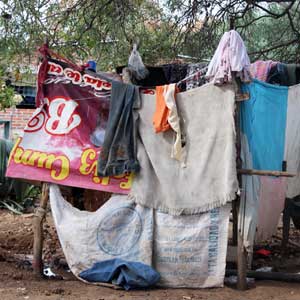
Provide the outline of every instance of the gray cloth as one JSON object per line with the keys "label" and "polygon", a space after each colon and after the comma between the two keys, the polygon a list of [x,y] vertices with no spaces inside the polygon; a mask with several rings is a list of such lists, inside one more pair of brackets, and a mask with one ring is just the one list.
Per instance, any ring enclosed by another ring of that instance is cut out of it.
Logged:
{"label": "gray cloth", "polygon": [[140,116],[138,128],[139,133],[138,146],[138,158],[141,168],[141,172],[135,176],[130,197],[139,204],[166,212],[173,215],[192,214],[203,212],[222,205],[229,201],[233,200],[238,189],[238,183],[236,173],[236,158],[234,112],[234,91],[232,86],[217,87],[212,84],[208,84],[201,87],[177,94],[177,106],[181,121],[181,126],[187,154],[185,166],[170,157],[171,150],[175,134],[172,130],[158,134],[153,131],[152,119],[155,109],[155,95],[141,95],[142,107],[139,112]]}
{"label": "gray cloth", "polygon": [[109,117],[105,133],[103,146],[98,159],[98,176],[115,176],[130,172],[139,172],[139,164],[136,157],[136,135],[138,114],[134,111],[140,106],[138,87],[114,81],[112,83],[112,88]]}

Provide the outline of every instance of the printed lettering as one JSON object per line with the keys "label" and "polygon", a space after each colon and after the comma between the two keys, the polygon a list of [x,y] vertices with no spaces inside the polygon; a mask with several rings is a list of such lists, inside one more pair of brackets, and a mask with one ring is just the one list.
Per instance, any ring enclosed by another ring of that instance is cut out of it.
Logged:
{"label": "printed lettering", "polygon": [[34,132],[39,130],[43,127],[46,117],[45,112],[43,107],[39,107],[41,108],[36,109],[31,118],[27,124],[24,130],[26,132]]}
{"label": "printed lettering", "polygon": [[25,150],[22,147],[18,146],[20,142],[19,141],[13,153],[12,151],[12,157],[13,161],[17,164],[27,165],[39,168],[44,168],[50,170],[50,175],[53,179],[58,181],[65,180],[69,175],[70,167],[70,163],[67,157],[60,155],[57,156],[53,154],[35,151],[29,149]]}
{"label": "printed lettering", "polygon": [[63,70],[62,66],[61,66],[58,64],[52,63],[54,62],[49,62],[48,65],[48,74],[53,75],[61,75],[63,74]]}
{"label": "printed lettering", "polygon": [[82,78],[80,73],[77,71],[75,71],[69,68],[65,68],[67,69],[64,69],[64,73],[67,78],[71,80],[73,84],[80,84],[82,82]]}
{"label": "printed lettering", "polygon": [[79,115],[75,112],[77,105],[79,104],[72,100],[67,100],[63,98],[56,98],[50,101],[48,111],[49,117],[46,123],[45,128],[47,132],[53,135],[58,135],[67,134],[77,127],[81,123],[81,119]]}

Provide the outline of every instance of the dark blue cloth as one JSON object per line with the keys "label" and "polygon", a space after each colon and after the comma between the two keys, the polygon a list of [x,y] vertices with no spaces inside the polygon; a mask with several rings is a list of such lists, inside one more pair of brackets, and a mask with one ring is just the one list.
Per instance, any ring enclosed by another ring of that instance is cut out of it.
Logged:
{"label": "dark blue cloth", "polygon": [[96,263],[89,269],[81,272],[79,275],[81,278],[89,282],[100,282],[113,283],[123,287],[127,290],[133,289],[137,289],[150,287],[154,285],[159,281],[160,277],[159,273],[149,266],[139,262],[131,262],[125,261],[121,259],[112,259],[105,261]]}

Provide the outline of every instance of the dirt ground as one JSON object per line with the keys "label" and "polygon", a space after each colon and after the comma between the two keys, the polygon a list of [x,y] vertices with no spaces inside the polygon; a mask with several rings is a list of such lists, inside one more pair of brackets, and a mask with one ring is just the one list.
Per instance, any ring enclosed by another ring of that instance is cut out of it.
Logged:
{"label": "dirt ground", "polygon": [[[26,214],[19,216],[14,215],[6,210],[0,210],[0,300],[25,299],[39,300],[44,299],[54,300],[69,299],[111,300],[116,299],[126,300],[130,299],[141,300],[194,300],[198,299],[213,300],[300,300],[300,284],[266,281],[257,281],[248,291],[240,292],[230,287],[203,290],[185,289],[161,289],[126,292],[122,290],[115,290],[108,288],[84,284],[76,279],[67,269],[66,263],[56,235],[51,216],[48,214],[44,229],[45,240],[44,251],[44,259],[54,272],[62,276],[62,280],[53,279],[41,280],[35,278],[31,267],[33,237],[32,226],[33,214]],[[293,247],[289,249],[286,259],[281,258],[279,252],[279,241],[273,240],[270,249],[273,256],[266,258],[255,258],[255,267],[271,265],[276,269],[281,271],[300,272],[300,249]],[[299,241],[299,231],[291,238]]]}

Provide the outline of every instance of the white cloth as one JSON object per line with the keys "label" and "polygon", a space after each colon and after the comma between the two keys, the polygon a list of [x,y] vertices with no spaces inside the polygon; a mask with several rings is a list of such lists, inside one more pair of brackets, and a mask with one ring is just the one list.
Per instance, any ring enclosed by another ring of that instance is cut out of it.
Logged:
{"label": "white cloth", "polygon": [[287,163],[287,172],[297,174],[297,176],[291,178],[287,178],[287,189],[286,198],[293,198],[300,195],[300,120],[299,116],[300,106],[300,84],[290,87],[289,88],[288,94],[287,115],[287,120],[285,138],[285,157],[284,159]]}
{"label": "white cloth", "polygon": [[260,176],[260,190],[258,210],[258,217],[257,228],[255,238],[256,243],[261,242],[271,238],[276,233],[279,220],[282,212],[284,208],[286,187],[286,178],[282,177],[280,178],[268,176]]}
{"label": "white cloth", "polygon": [[186,167],[182,168],[181,163],[171,158],[169,154],[173,143],[173,131],[168,131],[159,135],[154,133],[152,126],[152,118],[155,108],[155,97],[151,95],[141,95],[142,101],[142,107],[139,111],[139,120],[138,129],[139,133],[138,148],[138,159],[142,170],[135,175],[131,191],[131,196],[139,204],[166,212],[173,215],[188,214],[194,214],[212,209],[233,200],[238,189],[236,170],[235,126],[234,121],[234,94],[233,87],[229,85],[220,87],[210,84],[178,94],[176,98],[178,111],[180,115],[182,132],[185,134]]}
{"label": "white cloth", "polygon": [[171,153],[171,157],[179,161],[183,162],[185,159],[185,150],[182,146],[181,131],[180,124],[180,120],[178,114],[176,102],[175,97],[176,84],[174,83],[175,84],[165,85],[164,96],[165,101],[166,105],[169,110],[168,122],[173,130],[174,130],[176,134],[175,136],[175,140]]}
{"label": "white cloth", "polygon": [[50,185],[50,200],[53,217],[60,242],[68,264],[74,275],[78,277],[79,273],[91,267],[94,263],[108,259],[119,258],[129,261],[141,262],[150,266],[160,273],[161,277],[159,285],[163,287],[178,287],[196,288],[219,287],[223,286],[226,261],[229,216],[230,212],[230,204],[206,213],[192,216],[173,216],[158,212],[135,204],[127,199],[127,196],[115,195],[96,212],[79,211],[63,199],[58,186]]}
{"label": "white cloth", "polygon": [[251,81],[250,64],[250,60],[244,43],[238,32],[232,30],[228,32],[225,32],[221,39],[212,59],[209,64],[207,74],[206,72],[206,77],[215,84],[221,84],[229,82],[232,82],[232,72],[237,72],[236,76],[241,78],[242,81],[247,82]]}

